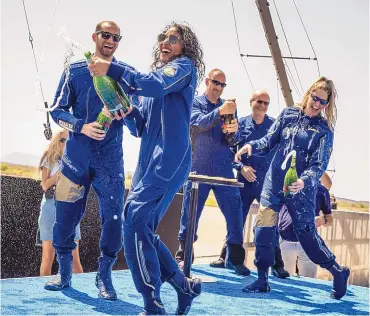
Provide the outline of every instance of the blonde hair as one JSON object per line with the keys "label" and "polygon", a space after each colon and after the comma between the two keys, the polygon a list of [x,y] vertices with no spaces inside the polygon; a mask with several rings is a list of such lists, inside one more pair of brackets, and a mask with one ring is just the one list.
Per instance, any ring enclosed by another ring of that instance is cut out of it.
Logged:
{"label": "blonde hair", "polygon": [[46,160],[50,166],[53,166],[61,157],[63,153],[65,146],[65,142],[61,142],[62,137],[63,133],[67,133],[66,132],[65,130],[59,130],[54,136],[45,150],[41,158],[39,163],[38,170],[41,171],[43,161]]}
{"label": "blonde hair", "polygon": [[336,89],[332,80],[330,80],[325,77],[319,77],[306,92],[303,98],[302,103],[298,105],[304,110],[307,105],[312,93],[320,89],[325,91],[328,95],[328,99],[329,103],[320,114],[327,120],[329,128],[332,130],[334,130],[337,118],[337,110],[335,101],[337,94]]}

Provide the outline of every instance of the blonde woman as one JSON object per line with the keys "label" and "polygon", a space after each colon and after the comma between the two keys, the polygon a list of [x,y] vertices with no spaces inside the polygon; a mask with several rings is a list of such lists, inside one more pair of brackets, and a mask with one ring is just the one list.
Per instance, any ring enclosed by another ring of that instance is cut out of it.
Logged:
{"label": "blonde woman", "polygon": [[[276,152],[266,175],[262,191],[259,211],[258,211],[254,228],[256,249],[255,262],[258,272],[258,279],[244,288],[243,292],[270,292],[270,286],[268,280],[268,269],[274,264],[274,245],[278,213],[284,203],[292,220],[295,233],[303,249],[311,261],[328,270],[333,276],[333,288],[330,296],[338,300],[345,295],[350,272],[347,267],[342,267],[335,261],[335,257],[318,234],[315,225],[315,201],[317,189],[320,179],[327,167],[333,144],[333,133],[336,120],[335,89],[333,82],[324,77],[319,77],[307,91],[304,96],[301,104],[284,109],[272,126],[265,137],[248,143],[239,150],[235,157],[235,161],[240,161],[243,154],[264,155],[277,145]],[[292,156],[297,158],[295,163],[298,179],[287,188],[283,189],[285,176],[290,165]]]}
{"label": "blonde woman", "polygon": [[[68,131],[60,130],[53,138],[44,152],[40,160],[39,171],[41,174],[41,185],[44,192],[41,204],[39,219],[38,219],[40,239],[42,242],[42,257],[40,269],[40,276],[47,276],[51,275],[51,269],[55,254],[55,250],[52,245],[53,233],[53,227],[56,217],[56,212],[54,196],[54,189],[59,173],[59,160],[60,160],[64,150],[68,135]],[[76,234],[75,239],[77,246],[73,253],[73,273],[82,273],[83,269],[80,262],[78,242],[81,238],[80,225],[76,226]]]}

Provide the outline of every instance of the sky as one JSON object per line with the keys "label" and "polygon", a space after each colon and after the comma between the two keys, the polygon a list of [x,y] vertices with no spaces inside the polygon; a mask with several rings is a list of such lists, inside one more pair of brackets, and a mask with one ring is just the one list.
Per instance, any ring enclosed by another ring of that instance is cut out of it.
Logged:
{"label": "sky", "polygon": [[[80,0],[24,0],[27,11],[39,72],[39,77],[36,72],[22,1],[2,0],[1,8],[1,160],[15,152],[39,157],[48,143],[43,134],[44,112],[40,110],[44,105],[37,83],[40,79],[46,102],[52,103],[57,85],[60,79],[68,45],[58,33],[63,32],[84,48],[95,50],[91,37],[97,23],[102,20],[113,20],[120,25],[123,38],[115,54],[116,58],[125,62],[144,72],[148,72],[152,59],[152,52],[157,36],[163,28],[173,20],[189,22],[202,44],[207,72],[214,68],[220,68],[226,73],[228,85],[222,97],[236,99],[239,116],[250,115],[249,98],[253,90],[239,56],[231,0],[189,0],[181,2],[158,0],[114,0],[110,1]],[[334,169],[332,192],[337,196],[357,200],[369,201],[369,0],[295,0],[319,62],[321,74],[330,77],[334,82],[338,91],[338,118],[335,134],[334,150],[329,169]],[[278,10],[293,56],[315,57],[292,0],[270,0],[270,9],[283,56],[290,56],[274,3]],[[259,14],[254,0],[233,0],[239,36],[241,54],[270,55]],[[271,102],[268,114],[275,118],[285,106],[277,81],[272,58],[243,58],[255,89],[264,89],[270,92]],[[125,171],[133,171],[136,166],[140,141],[124,130],[124,149]],[[307,90],[318,76],[316,61],[296,60],[296,65],[303,91]],[[294,101],[299,103],[303,94],[293,64],[288,60],[289,67],[298,89],[291,83]],[[82,50],[74,49],[73,62],[83,58]],[[197,90],[202,93],[205,87],[203,82]],[[53,123],[52,127],[55,132],[59,128]]]}

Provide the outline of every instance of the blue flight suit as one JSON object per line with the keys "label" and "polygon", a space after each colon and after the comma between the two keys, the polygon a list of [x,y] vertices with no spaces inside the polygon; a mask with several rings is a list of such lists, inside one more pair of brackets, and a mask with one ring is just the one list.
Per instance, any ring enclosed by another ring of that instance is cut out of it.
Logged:
{"label": "blue flight suit", "polygon": [[[243,154],[241,162],[233,163],[234,167],[238,172],[238,181],[243,183],[245,187],[239,188],[241,197],[243,214],[243,221],[244,225],[249,212],[250,207],[255,199],[260,203],[261,194],[265,176],[270,165],[272,158],[276,151],[273,149],[266,155],[264,157],[253,155],[249,157]],[[236,149],[240,148],[250,141],[257,140],[265,136],[275,120],[275,119],[267,115],[266,114],[264,120],[261,124],[257,124],[253,119],[251,115],[239,118],[238,122],[239,124],[239,130],[240,140]],[[242,166],[250,166],[255,170],[256,180],[255,182],[248,182],[241,173]],[[276,236],[275,255],[275,262],[274,266],[279,267],[284,267],[284,263],[282,259],[281,252],[278,241],[278,235]],[[222,251],[221,257],[223,257],[223,253]]]}
{"label": "blue flight suit", "polygon": [[[53,245],[57,252],[62,282],[55,287],[53,282],[44,288],[51,290],[57,290],[70,285],[71,273],[69,263],[72,259],[71,252],[76,246],[75,241],[75,229],[83,216],[90,187],[93,186],[98,198],[102,229],[99,244],[101,252],[98,275],[104,274],[104,278],[108,281],[103,294],[99,293],[100,297],[115,300],[116,295],[111,283],[110,274],[118,252],[123,245],[122,222],[122,216],[125,190],[122,142],[123,122],[113,121],[104,139],[100,141],[91,138],[81,133],[82,126],[95,121],[104,106],[93,85],[93,79],[87,67],[87,61],[80,61],[70,65],[61,78],[54,100],[55,109],[51,112],[51,116],[57,124],[69,131],[69,138],[62,158],[61,169],[61,175],[58,181],[55,192],[56,206],[56,221],[53,228]],[[132,92],[120,79],[117,83],[128,93]]]}
{"label": "blue flight suit", "polygon": [[[60,182],[72,182],[74,192],[68,192],[69,197],[63,196],[58,199],[58,185],[56,191],[56,222],[54,226],[53,245],[58,253],[70,252],[75,248],[74,237],[75,228],[82,218],[85,209],[88,192],[92,183],[99,200],[99,210],[102,222],[102,231],[100,241],[100,248],[102,253],[110,257],[115,257],[122,246],[122,226],[121,217],[123,210],[124,180],[123,152],[122,147],[123,121],[113,121],[105,138],[101,141],[95,140],[81,133],[82,125],[95,121],[104,106],[94,89],[93,80],[87,67],[87,61],[82,61],[71,64],[67,81],[65,72],[62,77],[55,96],[54,105],[58,102],[58,106],[51,112],[51,116],[57,124],[70,131],[62,161],[61,171],[63,175]],[[126,92],[130,92],[123,82],[118,82]],[[60,183],[61,190],[67,190]],[[72,108],[73,114],[68,112]]]}
{"label": "blue flight suit", "polygon": [[[299,241],[294,230],[294,226],[293,225],[292,220],[287,209],[283,207],[279,215],[279,222],[278,226],[280,235],[282,239],[291,242],[297,242]],[[319,182],[317,189],[316,202],[315,212],[315,216],[320,216],[320,211],[322,211],[324,215],[328,215],[332,214],[332,210],[330,202],[330,197],[328,189]]]}
{"label": "blue flight suit", "polygon": [[[222,131],[222,120],[219,113],[219,107],[226,101],[220,98],[216,104],[211,103],[205,94],[194,98],[191,117],[193,157],[192,166],[192,172],[201,175],[230,178],[234,178],[232,162],[233,164],[234,155],[230,148],[238,142],[238,132],[234,134],[224,134]],[[226,220],[227,228],[227,238],[226,243],[229,249],[229,258],[233,264],[243,264],[245,257],[245,253],[242,246],[243,242],[243,228],[241,202],[239,189],[235,187],[200,184],[198,194],[198,201],[195,228],[195,233],[196,234],[200,217],[211,188],[215,195],[218,204]],[[187,183],[184,187],[184,197],[180,225],[179,237],[180,245],[185,243],[187,232],[188,217],[190,204],[191,181]],[[182,253],[181,245],[178,253]]]}
{"label": "blue flight suit", "polygon": [[[243,223],[245,223],[250,207],[255,198],[259,203],[262,190],[264,179],[271,162],[272,157],[275,152],[272,150],[264,157],[253,155],[249,157],[243,154],[241,162],[234,163],[234,167],[238,172],[238,181],[243,183],[244,187],[240,189],[240,193],[242,202],[243,216]],[[257,140],[265,136],[275,120],[275,119],[267,115],[266,114],[264,120],[261,124],[257,124],[253,119],[251,115],[244,117],[238,119],[239,127],[240,141],[237,146],[237,149],[241,148],[247,143],[254,140]],[[241,173],[242,166],[250,166],[255,170],[256,180],[255,182],[248,182]]]}
{"label": "blue flight suit", "polygon": [[[140,106],[134,108],[125,120],[135,122],[136,128],[133,134],[142,139],[137,167],[132,180],[132,186],[125,205],[124,214],[124,248],[126,260],[131,271],[137,291],[143,295],[146,311],[155,305],[160,306],[159,291],[161,284],[179,272],[177,264],[170,252],[155,232],[161,220],[174,197],[187,178],[190,170],[191,162],[190,127],[190,114],[196,86],[196,69],[192,61],[185,56],[172,61],[162,68],[147,74],[143,74],[112,62],[107,75],[115,79],[122,78],[128,86],[135,90],[136,94],[143,96]],[[153,305],[150,301],[151,297],[158,302]]]}
{"label": "blue flight suit", "polygon": [[[335,262],[335,257],[318,234],[314,224],[316,195],[318,183],[328,164],[333,144],[333,134],[324,118],[320,116],[309,118],[299,107],[291,107],[283,110],[264,138],[250,142],[252,146],[252,155],[262,155],[267,153],[277,145],[276,151],[266,176],[261,196],[260,208],[256,218],[255,231],[255,241],[256,247],[255,264],[261,274],[267,275],[267,269],[274,264],[274,245],[276,230],[277,216],[283,204],[286,204],[294,226],[297,237],[311,261],[325,268],[331,268]],[[296,168],[298,177],[304,181],[304,189],[294,195],[284,196],[283,189],[284,178],[287,170],[282,170],[281,165],[291,150],[296,150]]]}

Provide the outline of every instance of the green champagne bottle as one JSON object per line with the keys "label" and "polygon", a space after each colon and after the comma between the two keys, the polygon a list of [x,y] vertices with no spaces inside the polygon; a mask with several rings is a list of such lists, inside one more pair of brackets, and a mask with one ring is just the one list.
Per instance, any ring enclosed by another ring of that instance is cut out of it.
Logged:
{"label": "green champagne bottle", "polygon": [[287,156],[284,161],[281,167],[283,171],[284,170],[286,169],[286,164],[291,155],[292,157],[290,167],[287,172],[284,179],[284,183],[283,188],[284,196],[290,196],[291,194],[288,188],[293,183],[297,181],[298,177],[296,169],[296,151],[292,150]]}
{"label": "green champagne bottle", "polygon": [[107,116],[102,112],[100,112],[96,121],[98,123],[101,125],[102,125],[102,130],[104,130],[106,134],[107,133],[113,120],[109,117]]}
{"label": "green champagne bottle", "polygon": [[[94,87],[98,95],[101,100],[112,114],[122,109],[125,114],[129,110],[130,104],[129,100],[127,96],[123,90],[116,81],[108,76],[93,76]],[[102,129],[107,132],[113,120],[102,112],[101,111],[97,118],[97,122],[103,126]],[[92,59],[92,55],[90,51],[84,53],[86,59],[89,64],[93,63]]]}

